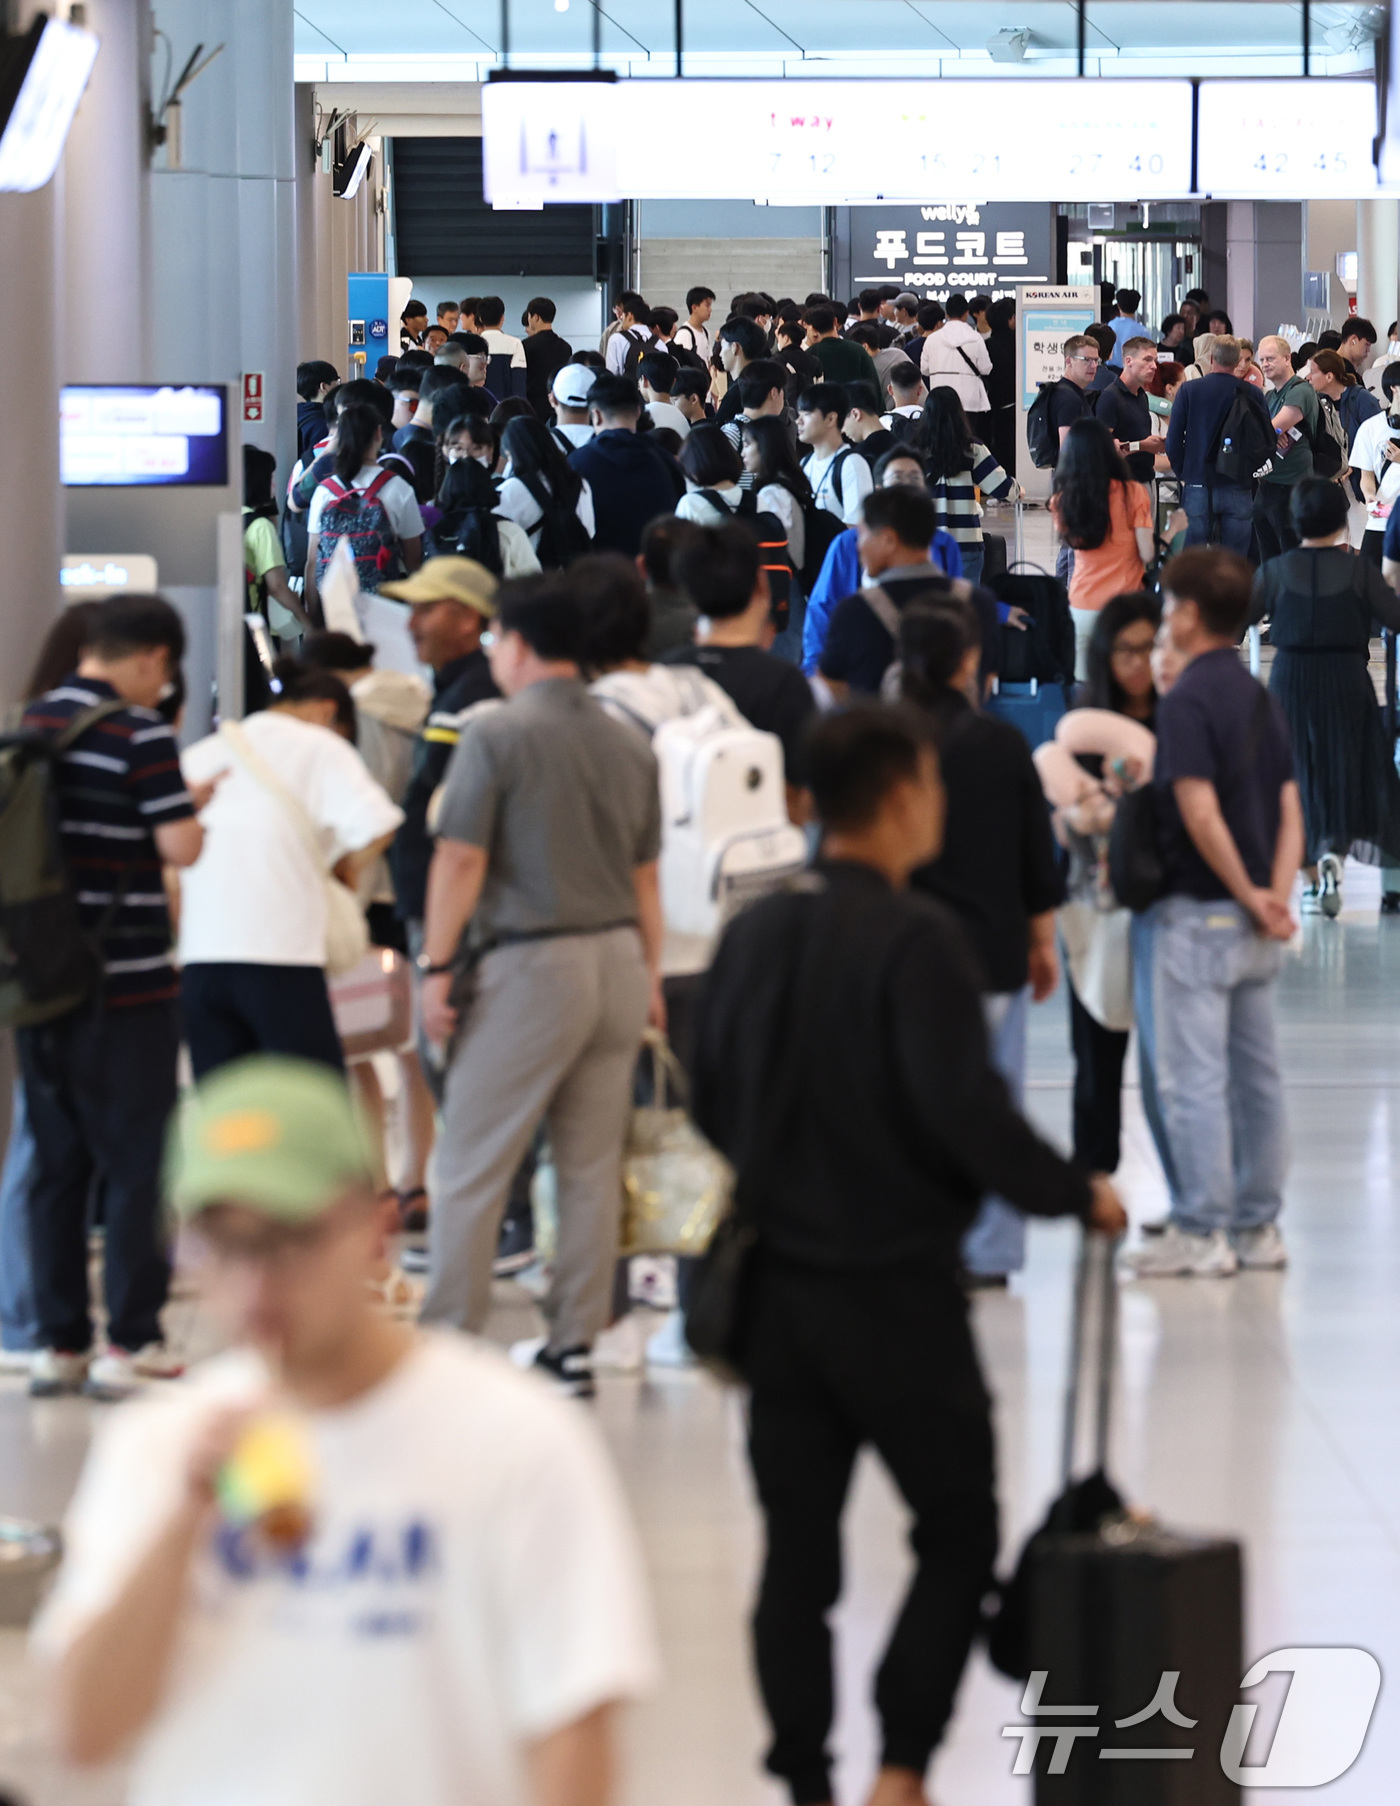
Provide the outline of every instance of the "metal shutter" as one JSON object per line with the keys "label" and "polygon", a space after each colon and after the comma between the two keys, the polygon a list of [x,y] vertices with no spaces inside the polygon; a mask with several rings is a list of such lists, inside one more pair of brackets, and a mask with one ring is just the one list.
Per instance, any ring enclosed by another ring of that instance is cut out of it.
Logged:
{"label": "metal shutter", "polygon": [[417,278],[471,272],[503,276],[592,276],[595,270],[596,210],[590,205],[551,205],[538,212],[494,211],[483,197],[481,138],[396,137],[393,141],[393,192],[398,269]]}

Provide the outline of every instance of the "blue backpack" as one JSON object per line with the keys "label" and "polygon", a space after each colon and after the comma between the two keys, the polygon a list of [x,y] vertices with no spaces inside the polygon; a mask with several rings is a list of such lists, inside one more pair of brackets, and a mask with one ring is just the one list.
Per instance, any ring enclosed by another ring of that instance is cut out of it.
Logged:
{"label": "blue backpack", "polygon": [[384,469],[362,492],[346,485],[332,474],[322,481],[331,498],[321,517],[316,564],[316,580],[318,587],[324,582],[330,559],[341,539],[348,539],[361,591],[376,592],[382,582],[393,575],[398,562],[398,544],[380,493],[395,473]]}

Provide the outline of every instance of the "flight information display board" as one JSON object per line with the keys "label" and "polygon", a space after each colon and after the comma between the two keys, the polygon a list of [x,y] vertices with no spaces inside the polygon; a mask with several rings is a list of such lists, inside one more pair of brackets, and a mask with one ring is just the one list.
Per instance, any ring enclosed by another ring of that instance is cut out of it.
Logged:
{"label": "flight information display board", "polygon": [[60,481],[68,487],[225,486],[228,482],[227,395],[225,386],[123,385],[90,385],[63,387],[60,397]]}
{"label": "flight information display board", "polygon": [[1380,191],[1371,149],[1376,129],[1376,90],[1370,80],[1271,80],[1205,81],[1200,86],[1197,152],[1197,190],[1212,197],[1251,199],[1366,198]]}
{"label": "flight information display board", "polygon": [[496,205],[516,206],[546,200],[737,198],[788,204],[923,202],[931,194],[969,195],[987,201],[1154,199],[1189,193],[1191,169],[1191,93],[1188,81],[1096,80],[786,81],[689,79],[596,84],[489,82],[482,91],[486,196]]}

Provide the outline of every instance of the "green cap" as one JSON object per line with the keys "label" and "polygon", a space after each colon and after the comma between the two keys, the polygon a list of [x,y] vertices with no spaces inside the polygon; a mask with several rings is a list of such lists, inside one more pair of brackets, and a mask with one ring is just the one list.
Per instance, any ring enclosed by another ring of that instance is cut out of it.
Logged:
{"label": "green cap", "polygon": [[255,1055],[218,1069],[186,1095],[172,1121],[166,1153],[166,1188],[176,1214],[187,1219],[214,1202],[237,1203],[283,1223],[302,1223],[315,1218],[353,1186],[373,1182],[366,1139],[344,1079],[323,1064],[280,1056]]}

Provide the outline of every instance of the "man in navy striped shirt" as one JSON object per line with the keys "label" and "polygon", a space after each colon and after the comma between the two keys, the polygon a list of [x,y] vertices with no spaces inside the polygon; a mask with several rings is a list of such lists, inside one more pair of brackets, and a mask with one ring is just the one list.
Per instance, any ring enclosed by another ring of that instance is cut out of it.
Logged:
{"label": "man in navy striped shirt", "polygon": [[[104,604],[76,673],[29,705],[24,726],[54,736],[80,715],[104,704],[113,706],[73,741],[58,770],[61,842],[85,923],[101,945],[105,976],[100,991],[64,1017],[16,1032],[28,1112],[37,1149],[28,1212],[40,1345],[32,1367],[31,1391],[42,1396],[84,1387],[97,1396],[120,1396],[175,1369],[162,1345],[160,1316],[168,1291],[169,1263],[161,1226],[160,1175],[166,1120],[175,1102],[179,1040],[178,991],[161,867],[192,865],[203,846],[196,810],[208,796],[192,796],[182,779],[174,730],[156,705],[177,687],[186,635],[177,611],[158,597],[131,595]],[[87,1201],[94,1179],[100,1180],[105,1216],[106,1347],[94,1358],[87,1278]]]}

